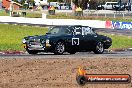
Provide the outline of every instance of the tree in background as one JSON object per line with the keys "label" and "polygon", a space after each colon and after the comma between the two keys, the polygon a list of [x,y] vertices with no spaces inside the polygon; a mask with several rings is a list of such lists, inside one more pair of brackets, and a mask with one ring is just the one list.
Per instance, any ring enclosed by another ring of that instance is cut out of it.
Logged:
{"label": "tree in background", "polygon": [[98,2],[97,0],[90,0],[89,3],[89,9],[96,9]]}
{"label": "tree in background", "polygon": [[84,10],[85,9],[87,9],[88,0],[73,0],[73,3],[77,6],[75,7],[80,7]]}
{"label": "tree in background", "polygon": [[34,0],[11,0],[13,1],[21,4],[24,5],[25,1],[29,4],[31,3],[32,5],[34,2]]}
{"label": "tree in background", "polygon": [[[101,3],[109,2],[113,2],[113,1],[117,2],[120,0],[72,0],[74,4],[78,7],[80,7],[84,10],[85,9],[87,9],[87,4],[89,4],[89,8],[92,9],[96,9],[97,5],[99,5]],[[25,2],[26,1],[28,2],[26,3],[32,3],[34,6],[34,0],[13,0],[14,1],[19,3],[23,5]],[[70,3],[71,0],[48,0],[48,2],[59,2]],[[124,1],[129,1],[127,0],[121,0]]]}
{"label": "tree in background", "polygon": [[96,9],[97,5],[101,3],[110,2],[118,2],[118,0],[73,0],[73,3],[78,7],[79,5],[82,9],[86,9],[87,7],[87,2],[89,5],[90,9]]}
{"label": "tree in background", "polygon": [[84,10],[85,9],[87,9],[87,5],[89,1],[90,0],[83,0],[81,1],[79,6]]}

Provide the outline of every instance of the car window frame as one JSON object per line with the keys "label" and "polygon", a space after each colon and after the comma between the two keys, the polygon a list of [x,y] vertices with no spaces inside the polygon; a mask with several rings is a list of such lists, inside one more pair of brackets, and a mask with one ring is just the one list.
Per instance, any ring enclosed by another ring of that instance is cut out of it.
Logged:
{"label": "car window frame", "polygon": [[74,34],[71,32],[73,31],[68,28],[70,27],[61,27],[61,32],[65,29],[63,28],[67,28],[64,30],[68,30],[70,32],[68,33],[64,32],[64,33],[59,33],[61,34],[70,35]]}

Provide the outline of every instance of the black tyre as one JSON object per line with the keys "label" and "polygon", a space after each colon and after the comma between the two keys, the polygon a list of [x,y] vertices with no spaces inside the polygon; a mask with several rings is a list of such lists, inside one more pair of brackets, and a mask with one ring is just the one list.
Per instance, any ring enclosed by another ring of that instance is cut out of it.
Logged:
{"label": "black tyre", "polygon": [[28,50],[26,51],[30,54],[37,54],[39,52],[37,51],[32,50]]}
{"label": "black tyre", "polygon": [[96,54],[102,54],[104,51],[104,47],[102,42],[98,42],[96,46],[94,51],[92,51]]}
{"label": "black tyre", "polygon": [[62,42],[58,42],[55,47],[54,54],[60,55],[64,53],[65,49],[65,44]]}
{"label": "black tyre", "polygon": [[84,86],[85,85],[87,81],[85,77],[83,76],[77,76],[76,79],[77,83],[82,86]]}
{"label": "black tyre", "polygon": [[104,6],[103,8],[102,6],[102,10],[105,10]]}

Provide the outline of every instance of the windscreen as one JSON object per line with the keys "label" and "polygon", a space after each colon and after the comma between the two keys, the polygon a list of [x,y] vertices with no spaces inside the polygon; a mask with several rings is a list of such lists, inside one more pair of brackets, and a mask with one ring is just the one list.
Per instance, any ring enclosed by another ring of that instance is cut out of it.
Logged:
{"label": "windscreen", "polygon": [[49,31],[48,33],[51,34],[58,34],[60,31],[60,27],[52,27]]}

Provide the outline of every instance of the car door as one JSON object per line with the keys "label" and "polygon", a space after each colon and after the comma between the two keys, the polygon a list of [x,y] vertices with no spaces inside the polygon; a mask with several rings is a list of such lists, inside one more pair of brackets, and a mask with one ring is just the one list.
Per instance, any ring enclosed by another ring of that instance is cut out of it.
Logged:
{"label": "car door", "polygon": [[73,36],[72,40],[72,44],[75,45],[76,44],[80,52],[81,51],[85,50],[84,44],[85,45],[84,41],[85,41],[83,33],[82,28],[81,26],[78,26],[74,28],[75,35]]}
{"label": "car door", "polygon": [[62,37],[63,37],[63,40],[65,40],[66,48],[66,50],[70,51],[68,50],[73,50],[77,52],[78,51],[80,51],[80,45],[81,37],[80,39],[81,35],[82,31],[81,31],[80,27],[63,27],[63,33],[65,29],[65,32]]}
{"label": "car door", "polygon": [[90,50],[95,48],[96,43],[98,40],[98,38],[96,37],[98,37],[96,33],[94,33],[92,29],[89,27],[82,27],[84,37],[84,41],[85,45],[82,46],[84,46],[86,50]]}

